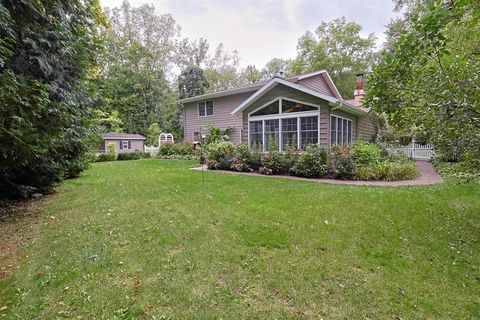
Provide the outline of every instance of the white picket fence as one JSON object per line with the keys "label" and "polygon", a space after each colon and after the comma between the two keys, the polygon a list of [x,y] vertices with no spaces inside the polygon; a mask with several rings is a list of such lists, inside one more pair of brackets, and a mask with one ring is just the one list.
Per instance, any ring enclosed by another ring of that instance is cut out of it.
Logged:
{"label": "white picket fence", "polygon": [[419,144],[414,141],[409,145],[407,146],[401,146],[397,148],[393,148],[392,151],[400,151],[404,153],[410,158],[416,160],[429,160],[433,159],[434,155],[435,155],[433,146],[430,144]]}
{"label": "white picket fence", "polygon": [[151,146],[145,146],[145,152],[148,152],[152,154],[157,153],[159,149],[159,147]]}

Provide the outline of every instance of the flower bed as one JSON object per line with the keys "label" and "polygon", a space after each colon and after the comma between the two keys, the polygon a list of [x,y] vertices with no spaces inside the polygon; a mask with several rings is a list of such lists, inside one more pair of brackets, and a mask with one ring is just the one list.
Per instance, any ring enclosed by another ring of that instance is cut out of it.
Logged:
{"label": "flower bed", "polygon": [[301,153],[297,150],[287,149],[285,153],[280,153],[276,148],[264,153],[257,150],[249,150],[246,145],[236,145],[230,142],[223,141],[206,146],[206,163],[209,170],[228,170],[244,172],[256,172],[267,175],[291,175],[310,178],[325,178],[355,180],[379,180],[394,181],[416,179],[418,175],[416,164],[404,155],[400,154],[390,155],[377,145],[361,141],[357,141],[347,147],[335,145],[328,148],[317,145],[309,145]]}

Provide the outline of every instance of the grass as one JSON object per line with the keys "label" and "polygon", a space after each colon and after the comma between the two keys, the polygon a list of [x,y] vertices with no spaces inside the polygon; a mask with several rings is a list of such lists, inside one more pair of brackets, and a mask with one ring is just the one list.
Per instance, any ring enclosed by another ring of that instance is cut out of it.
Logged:
{"label": "grass", "polygon": [[79,318],[88,319],[274,319],[299,318],[352,319],[480,319],[480,219],[480,191],[472,185],[443,184],[434,186],[408,187],[377,187],[330,185],[270,178],[207,173],[203,184],[201,172],[188,170],[194,162],[146,159],[133,161],[96,163],[80,178],[63,182],[56,194],[17,211],[28,216],[0,224],[1,240],[4,248],[0,258],[0,318],[27,319]]}

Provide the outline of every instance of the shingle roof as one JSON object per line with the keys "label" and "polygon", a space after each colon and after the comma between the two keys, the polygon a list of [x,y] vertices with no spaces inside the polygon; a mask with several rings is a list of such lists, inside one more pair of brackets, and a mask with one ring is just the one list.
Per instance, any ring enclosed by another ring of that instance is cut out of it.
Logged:
{"label": "shingle roof", "polygon": [[146,138],[139,134],[118,133],[102,133],[101,136],[106,140],[117,140],[121,139],[130,140],[145,140]]}
{"label": "shingle roof", "polygon": [[[229,89],[205,94],[183,99],[177,100],[177,102],[181,103],[185,103],[208,99],[211,99],[246,92],[255,91],[261,88],[271,81],[272,79],[270,80],[259,82],[252,84],[247,85]],[[318,71],[312,72],[304,74],[287,77],[282,79],[295,83],[299,80],[315,76],[319,74],[327,74],[327,84],[332,87],[332,91],[337,92],[339,96],[338,91],[326,70],[320,70]],[[274,77],[274,79],[279,77]]]}

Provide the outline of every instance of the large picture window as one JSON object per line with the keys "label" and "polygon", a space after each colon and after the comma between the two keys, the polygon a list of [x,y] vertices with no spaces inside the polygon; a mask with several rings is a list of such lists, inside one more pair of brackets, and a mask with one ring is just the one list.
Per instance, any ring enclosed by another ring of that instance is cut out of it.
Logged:
{"label": "large picture window", "polygon": [[258,148],[262,149],[263,147],[263,121],[250,121],[249,126],[249,130],[250,148]]}
{"label": "large picture window", "polygon": [[198,113],[199,117],[213,116],[213,101],[211,100],[207,101],[198,102],[197,106],[198,108]]}
{"label": "large picture window", "polygon": [[249,115],[249,147],[261,146],[263,151],[267,151],[273,147],[278,148],[278,150],[285,150],[290,147],[297,149],[303,149],[309,144],[314,144],[319,143],[319,106],[290,99],[283,98],[279,98],[266,104],[258,109],[252,111]]}
{"label": "large picture window", "polygon": [[270,148],[278,148],[279,144],[279,120],[277,119],[273,119],[271,120],[265,120],[264,123],[264,132],[265,136],[264,138],[265,150],[270,150]]}
{"label": "large picture window", "polygon": [[304,148],[309,144],[314,144],[318,143],[318,117],[316,116],[309,116],[311,117],[306,117],[300,118],[301,124],[300,130],[301,138],[301,143],[302,149],[306,149]]}
{"label": "large picture window", "polygon": [[281,120],[282,126],[282,149],[285,150],[290,147],[295,147],[293,148],[297,149],[298,138],[298,129],[297,131],[298,118],[286,118]]}
{"label": "large picture window", "polygon": [[331,133],[331,144],[347,145],[352,142],[352,120],[336,116],[331,116],[331,121],[330,126],[331,130],[330,135]]}

